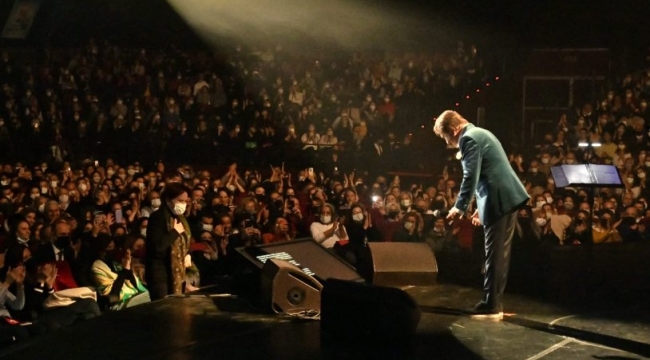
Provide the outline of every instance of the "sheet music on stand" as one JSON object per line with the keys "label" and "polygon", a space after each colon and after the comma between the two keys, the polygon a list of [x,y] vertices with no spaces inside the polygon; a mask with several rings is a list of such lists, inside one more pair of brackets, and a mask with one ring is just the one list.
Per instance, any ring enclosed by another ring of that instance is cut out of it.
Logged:
{"label": "sheet music on stand", "polygon": [[586,187],[623,187],[622,180],[615,166],[611,165],[589,164],[581,164],[579,165],[560,165],[552,167],[551,171],[557,187],[577,186]]}

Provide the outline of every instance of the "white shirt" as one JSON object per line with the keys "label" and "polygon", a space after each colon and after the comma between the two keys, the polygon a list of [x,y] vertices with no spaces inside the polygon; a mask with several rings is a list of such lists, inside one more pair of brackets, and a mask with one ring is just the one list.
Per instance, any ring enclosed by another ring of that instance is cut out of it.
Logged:
{"label": "white shirt", "polygon": [[340,236],[342,227],[344,229],[344,225],[339,225],[339,229],[330,237],[326,238],[324,233],[333,227],[333,223],[327,224],[323,224],[317,221],[311,224],[310,229],[311,234],[314,240],[319,243],[326,248],[332,248],[337,242],[341,240]]}

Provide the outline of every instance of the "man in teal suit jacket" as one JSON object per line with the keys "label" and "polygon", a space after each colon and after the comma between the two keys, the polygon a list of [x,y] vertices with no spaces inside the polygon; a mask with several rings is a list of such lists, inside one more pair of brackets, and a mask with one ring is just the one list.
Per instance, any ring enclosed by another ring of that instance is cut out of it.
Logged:
{"label": "man in teal suit jacket", "polygon": [[506,285],[510,256],[511,244],[519,209],[528,202],[529,197],[523,185],[513,170],[499,141],[491,132],[473,125],[456,112],[449,110],[442,113],[435,121],[434,132],[445,140],[448,145],[459,148],[463,170],[463,178],[455,205],[449,212],[447,219],[465,215],[475,195],[477,211],[470,217],[475,225],[483,224],[485,232],[485,255],[484,297],[470,312],[474,318],[485,318],[499,320],[503,318],[503,314],[501,298]]}

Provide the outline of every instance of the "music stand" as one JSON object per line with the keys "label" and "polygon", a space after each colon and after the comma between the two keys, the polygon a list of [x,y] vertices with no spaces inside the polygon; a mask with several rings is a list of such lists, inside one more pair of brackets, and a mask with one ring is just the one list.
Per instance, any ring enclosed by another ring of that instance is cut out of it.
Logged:
{"label": "music stand", "polygon": [[[593,222],[594,188],[599,187],[623,187],[622,179],[616,167],[612,165],[588,164],[580,164],[578,165],[563,165],[553,166],[551,170],[556,186],[561,188],[571,186],[587,188],[591,200],[590,213],[590,222]],[[591,229],[589,229],[589,238],[593,243],[593,234]]]}

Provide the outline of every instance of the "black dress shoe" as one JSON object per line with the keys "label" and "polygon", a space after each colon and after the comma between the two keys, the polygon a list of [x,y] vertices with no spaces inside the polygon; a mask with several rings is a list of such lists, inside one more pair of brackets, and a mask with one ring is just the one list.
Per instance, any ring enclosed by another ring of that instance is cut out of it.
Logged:
{"label": "black dress shoe", "polygon": [[504,315],[502,308],[502,306],[490,306],[480,301],[476,306],[465,311],[470,317],[471,319],[480,320],[486,320],[499,321],[503,319]]}

